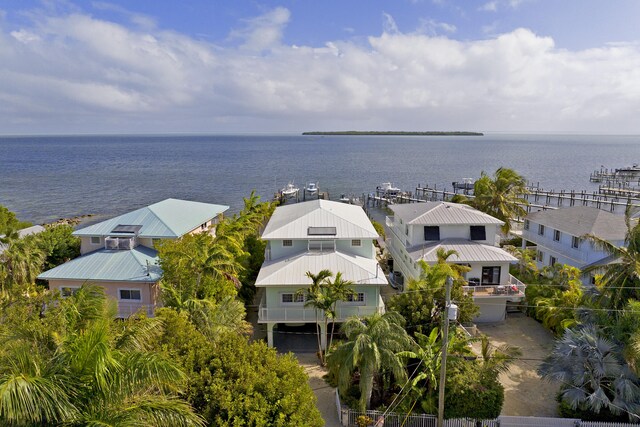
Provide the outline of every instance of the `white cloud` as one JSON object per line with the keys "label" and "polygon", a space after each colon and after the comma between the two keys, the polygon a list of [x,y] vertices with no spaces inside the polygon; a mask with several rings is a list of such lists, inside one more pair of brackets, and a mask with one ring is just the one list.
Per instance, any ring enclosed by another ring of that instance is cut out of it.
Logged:
{"label": "white cloud", "polygon": [[383,13],[383,31],[386,33],[390,33],[394,34],[399,32],[397,25],[394,19],[391,15],[387,13]]}
{"label": "white cloud", "polygon": [[243,40],[242,48],[249,50],[260,51],[268,49],[279,44],[281,40],[283,31],[290,18],[290,13],[288,9],[282,7],[278,7],[258,17],[244,21],[246,25],[244,28],[236,30],[231,34],[231,38]]}
{"label": "white cloud", "polygon": [[482,5],[479,9],[480,10],[485,11],[496,12],[498,8],[498,2],[496,1],[491,1]]}
{"label": "white cloud", "polygon": [[451,34],[456,33],[457,29],[455,25],[443,22],[439,22],[432,19],[425,20],[421,20],[421,25],[420,32],[435,36],[444,32],[444,33]]}
{"label": "white cloud", "polygon": [[389,15],[383,33],[364,40],[329,40],[321,46],[289,46],[282,43],[282,34],[290,17],[287,9],[275,9],[256,19],[245,22],[244,28],[235,32],[230,44],[214,45],[163,29],[133,29],[76,12],[54,16],[40,16],[32,25],[8,33],[0,27],[0,126],[3,132],[76,132],[253,131],[349,128],[400,129],[463,129],[523,131],[639,132],[636,113],[640,108],[640,45],[624,43],[577,51],[558,49],[551,38],[538,36],[525,28],[479,40],[460,41],[441,35],[436,37],[419,32],[401,33]]}

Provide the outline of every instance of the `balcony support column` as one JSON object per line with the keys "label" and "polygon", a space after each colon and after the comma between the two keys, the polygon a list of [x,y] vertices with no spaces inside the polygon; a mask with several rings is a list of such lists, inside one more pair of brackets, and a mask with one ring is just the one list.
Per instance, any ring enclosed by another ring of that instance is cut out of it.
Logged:
{"label": "balcony support column", "polygon": [[269,348],[272,348],[274,345],[274,341],[273,330],[276,323],[272,323],[270,322],[266,324],[267,326],[267,343]]}

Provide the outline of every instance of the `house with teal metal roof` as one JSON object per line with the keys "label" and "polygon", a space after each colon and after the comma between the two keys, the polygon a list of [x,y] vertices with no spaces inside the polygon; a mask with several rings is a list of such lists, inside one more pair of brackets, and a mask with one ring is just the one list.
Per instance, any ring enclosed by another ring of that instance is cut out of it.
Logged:
{"label": "house with teal metal roof", "polygon": [[141,310],[146,311],[148,315],[153,315],[154,309],[159,303],[159,292],[158,283],[162,276],[155,245],[162,239],[177,239],[184,235],[206,232],[215,234],[215,226],[221,219],[228,206],[173,199],[165,200],[78,230],[72,233],[81,238],[81,256],[75,259],[42,273],[37,278],[48,281],[50,290],[59,290],[63,296],[68,296],[85,283],[91,283],[102,286],[107,294],[118,302],[118,316],[125,318]]}

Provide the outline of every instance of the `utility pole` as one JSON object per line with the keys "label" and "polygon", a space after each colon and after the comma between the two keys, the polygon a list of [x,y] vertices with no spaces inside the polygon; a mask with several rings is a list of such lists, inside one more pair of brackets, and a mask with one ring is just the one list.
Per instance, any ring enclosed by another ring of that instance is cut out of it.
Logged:
{"label": "utility pole", "polygon": [[449,310],[451,303],[451,290],[453,282],[453,278],[450,275],[446,280],[446,285],[445,308],[443,315],[443,332],[442,347],[441,366],[439,387],[438,410],[437,427],[443,427],[444,406],[446,374],[446,364],[448,340],[449,318]]}

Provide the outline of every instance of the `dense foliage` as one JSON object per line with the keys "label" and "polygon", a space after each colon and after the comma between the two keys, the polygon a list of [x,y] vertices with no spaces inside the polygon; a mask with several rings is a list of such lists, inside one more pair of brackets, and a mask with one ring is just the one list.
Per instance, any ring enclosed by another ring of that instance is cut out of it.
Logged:
{"label": "dense foliage", "polygon": [[419,262],[422,270],[420,277],[416,280],[409,280],[407,287],[407,292],[393,296],[388,303],[389,309],[399,313],[405,318],[407,331],[411,334],[416,333],[428,333],[435,327],[441,326],[442,320],[442,314],[445,308],[445,296],[446,290],[445,285],[447,277],[453,277],[453,285],[451,291],[451,298],[458,306],[458,322],[470,322],[478,312],[478,307],[474,304],[472,295],[463,291],[462,286],[467,285],[462,275],[469,268],[461,265],[452,264],[447,260],[454,259],[458,254],[454,251],[446,251],[439,249],[437,253],[439,262],[430,266],[423,261]]}
{"label": "dense foliage", "polygon": [[185,401],[177,399],[185,378],[177,363],[149,349],[161,329],[161,323],[148,319],[118,323],[114,322],[115,306],[104,294],[101,288],[84,286],[73,296],[59,301],[49,294],[37,294],[28,299],[18,299],[4,305],[0,322],[0,424],[13,426],[46,425],[82,426],[87,425],[152,426],[180,426],[203,425],[202,421]]}
{"label": "dense foliage", "polygon": [[158,344],[167,354],[179,361],[187,374],[186,398],[210,425],[223,426],[251,425],[256,426],[320,426],[324,424],[315,405],[315,397],[307,382],[307,376],[292,355],[279,355],[262,342],[250,343],[245,337],[231,333],[222,333],[213,340],[209,340],[190,323],[186,314],[165,308],[158,311],[158,317],[164,321],[166,329]]}
{"label": "dense foliage", "polygon": [[0,204],[0,236],[7,236],[18,230],[31,226],[32,224],[28,222],[18,220],[15,214],[5,207]]}

